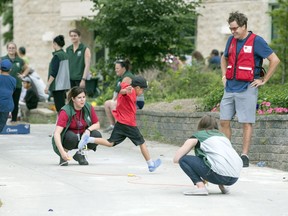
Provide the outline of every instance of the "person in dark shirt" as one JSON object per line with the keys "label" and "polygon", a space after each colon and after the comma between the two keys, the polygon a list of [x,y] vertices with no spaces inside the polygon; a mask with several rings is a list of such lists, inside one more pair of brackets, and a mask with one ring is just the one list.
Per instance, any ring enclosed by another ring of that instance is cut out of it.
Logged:
{"label": "person in dark shirt", "polygon": [[32,87],[31,79],[28,77],[26,77],[22,79],[23,87],[27,90],[26,94],[24,98],[25,104],[26,102],[26,106],[29,110],[33,109],[36,109],[38,105],[39,98],[37,93]]}
{"label": "person in dark shirt", "polygon": [[217,49],[213,49],[211,52],[209,60],[209,68],[214,69],[212,70],[219,69],[222,67],[220,65],[221,59],[219,55],[219,51]]}
{"label": "person in dark shirt", "polygon": [[62,35],[57,35],[53,40],[53,50],[54,48],[53,56],[50,62],[49,66],[48,75],[48,79],[46,87],[44,91],[47,95],[50,92],[53,96],[55,106],[58,113],[60,112],[61,108],[65,105],[66,99],[66,91],[70,89],[70,81],[69,68],[68,55],[64,52],[63,48],[65,44],[64,36]]}
{"label": "person in dark shirt", "polygon": [[0,92],[0,132],[2,131],[6,124],[9,114],[9,112],[12,112],[14,108],[13,96],[12,95],[16,88],[16,79],[10,75],[11,70],[12,66],[12,62],[8,59],[1,60],[0,58],[0,87],[1,85]]}

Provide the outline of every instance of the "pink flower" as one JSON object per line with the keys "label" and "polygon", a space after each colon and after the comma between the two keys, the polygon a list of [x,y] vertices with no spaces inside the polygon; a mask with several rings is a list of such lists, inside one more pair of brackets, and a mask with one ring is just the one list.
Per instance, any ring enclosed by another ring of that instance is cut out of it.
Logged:
{"label": "pink flower", "polygon": [[266,101],[264,101],[260,104],[263,105],[267,104],[266,103]]}
{"label": "pink flower", "polygon": [[277,112],[278,113],[282,113],[283,111],[284,110],[280,107],[277,107],[276,113]]}
{"label": "pink flower", "polygon": [[212,112],[218,112],[220,107],[220,104],[219,103],[214,107],[213,108],[211,111]]}
{"label": "pink flower", "polygon": [[269,108],[267,111],[268,114],[271,114],[273,112],[273,108]]}
{"label": "pink flower", "polygon": [[272,113],[279,114],[287,114],[288,112],[288,108],[278,107],[273,108],[271,107],[271,103],[267,101],[263,101],[263,103],[262,101],[257,112],[259,115],[270,114],[274,114]]}
{"label": "pink flower", "polygon": [[275,113],[281,114],[282,113],[287,113],[288,112],[288,108],[279,107],[275,107],[277,108],[274,108]]}
{"label": "pink flower", "polygon": [[217,112],[217,108],[215,107],[210,111],[213,112]]}
{"label": "pink flower", "polygon": [[259,109],[258,111],[257,111],[259,115],[262,115],[266,113],[264,111]]}

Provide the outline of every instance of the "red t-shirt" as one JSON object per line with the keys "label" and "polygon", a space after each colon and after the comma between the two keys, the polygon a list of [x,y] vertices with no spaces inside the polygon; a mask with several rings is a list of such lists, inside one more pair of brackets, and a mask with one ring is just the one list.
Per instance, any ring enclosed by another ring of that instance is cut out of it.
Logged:
{"label": "red t-shirt", "polygon": [[[81,110],[75,110],[76,114],[72,117],[70,127],[69,125],[69,130],[73,131],[76,135],[77,133],[81,134],[84,133],[85,129],[87,128],[87,124],[84,119],[84,114],[82,111],[82,117],[81,114]],[[69,119],[67,113],[66,114],[65,110],[61,110],[58,116],[57,124],[56,125],[64,128],[66,127]],[[93,125],[99,121],[93,106],[91,106],[91,121]]]}
{"label": "red t-shirt", "polygon": [[[136,110],[137,112],[136,105],[136,93],[134,88],[132,88],[132,92],[128,94],[118,94],[117,105],[116,110],[113,110],[113,114],[116,120],[120,123],[131,126],[137,126],[136,121]],[[128,84],[124,82],[123,81],[120,85],[122,90],[123,89],[130,85]]]}

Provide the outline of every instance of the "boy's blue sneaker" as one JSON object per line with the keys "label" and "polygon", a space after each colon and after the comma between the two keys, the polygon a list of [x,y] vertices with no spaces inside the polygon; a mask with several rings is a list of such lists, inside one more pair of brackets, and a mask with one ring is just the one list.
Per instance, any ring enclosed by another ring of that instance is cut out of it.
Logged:
{"label": "boy's blue sneaker", "polygon": [[80,150],[84,148],[84,146],[86,146],[88,142],[89,136],[88,134],[83,134],[79,143],[78,144],[78,149]]}
{"label": "boy's blue sneaker", "polygon": [[154,172],[157,168],[158,167],[161,165],[161,160],[159,159],[156,160],[152,162],[154,162],[154,166],[148,166],[148,168],[150,172]]}

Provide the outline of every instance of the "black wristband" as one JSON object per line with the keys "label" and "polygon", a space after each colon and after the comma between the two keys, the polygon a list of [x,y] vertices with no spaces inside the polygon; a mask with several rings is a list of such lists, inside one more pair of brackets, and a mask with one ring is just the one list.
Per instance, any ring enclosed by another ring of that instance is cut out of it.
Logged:
{"label": "black wristband", "polygon": [[92,131],[88,128],[85,130],[88,130],[90,132]]}
{"label": "black wristband", "polygon": [[84,79],[83,77],[82,80],[86,81],[85,77]]}

